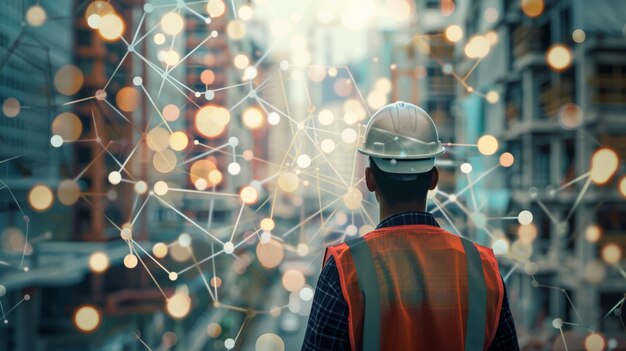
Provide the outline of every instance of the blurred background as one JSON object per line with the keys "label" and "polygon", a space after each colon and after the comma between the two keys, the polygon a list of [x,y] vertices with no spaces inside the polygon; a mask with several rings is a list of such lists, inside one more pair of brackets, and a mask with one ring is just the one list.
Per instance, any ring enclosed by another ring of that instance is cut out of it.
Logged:
{"label": "blurred background", "polygon": [[626,2],[558,0],[203,0],[106,1],[74,0],[5,0],[0,3],[0,104],[0,350],[297,350],[301,345],[325,247],[372,230],[379,221],[375,198],[364,188],[363,171],[368,162],[356,152],[369,116],[386,103],[401,100],[417,104],[430,113],[449,152],[437,162],[442,174],[438,190],[429,193],[429,209],[444,228],[493,248],[499,260],[523,350],[625,350],[626,330],[622,314],[625,298],[626,198]]}

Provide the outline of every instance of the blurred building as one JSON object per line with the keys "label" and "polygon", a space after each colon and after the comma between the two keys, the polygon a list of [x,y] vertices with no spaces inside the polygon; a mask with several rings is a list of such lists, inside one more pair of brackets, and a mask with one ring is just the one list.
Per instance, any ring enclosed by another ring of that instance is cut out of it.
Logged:
{"label": "blurred building", "polygon": [[[521,233],[517,221],[502,221],[513,254],[538,264],[539,271],[533,276],[528,273],[533,267],[501,259],[502,273],[507,276],[509,297],[522,342],[528,345],[536,341],[550,345],[559,331],[551,327],[554,318],[579,325],[592,325],[609,338],[624,335],[618,317],[601,318],[624,296],[623,282],[617,270],[601,262],[600,251],[607,243],[616,243],[624,250],[626,237],[623,232],[626,207],[619,193],[616,179],[601,187],[591,183],[587,190],[584,179],[568,184],[590,171],[593,152],[602,146],[613,148],[622,160],[626,155],[626,131],[623,80],[626,73],[623,58],[626,45],[622,31],[623,23],[611,14],[624,12],[624,5],[609,1],[584,2],[570,1],[539,1],[546,7],[532,18],[525,14],[518,1],[459,1],[456,23],[463,25],[464,39],[458,43],[455,69],[462,77],[472,69],[476,61],[463,56],[465,45],[476,35],[487,35],[497,41],[466,81],[467,87],[459,87],[456,104],[457,135],[459,142],[473,143],[484,134],[494,135],[501,143],[500,150],[510,151],[516,159],[511,168],[501,167],[473,189],[489,199],[484,207],[497,216],[516,216],[521,210],[530,210],[534,217],[530,233]],[[566,67],[559,72],[546,57],[549,49],[558,43],[565,46],[564,60]],[[477,171],[485,171],[498,163],[496,156],[489,159],[469,159]],[[532,252],[518,253],[515,242],[523,235],[531,235]],[[477,238],[489,243],[489,239],[478,229]],[[599,241],[592,231],[600,227]],[[566,331],[585,331],[575,327]],[[471,86],[478,94],[467,90]]]}

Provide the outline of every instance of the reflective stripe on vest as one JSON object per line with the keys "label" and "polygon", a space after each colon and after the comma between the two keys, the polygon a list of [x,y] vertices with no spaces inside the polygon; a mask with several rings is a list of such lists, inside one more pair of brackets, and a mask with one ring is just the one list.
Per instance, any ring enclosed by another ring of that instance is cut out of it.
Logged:
{"label": "reflective stripe on vest", "polygon": [[465,347],[465,351],[478,351],[483,349],[484,341],[486,313],[487,295],[481,258],[474,244],[466,239],[461,238],[462,243],[464,248],[467,262],[468,278],[468,308],[466,324]]}
{"label": "reflective stripe on vest", "polygon": [[[363,236],[346,242],[350,250],[356,271],[359,286],[364,298],[364,315],[362,341],[362,351],[368,351],[381,350],[381,306],[378,275],[374,266],[372,254],[369,246]],[[487,304],[487,289],[484,277],[482,262],[480,255],[476,247],[471,241],[460,238],[464,249],[467,263],[468,293],[468,302],[467,319],[465,323],[465,351],[478,351],[483,350],[485,338],[485,327]]]}
{"label": "reflective stripe on vest", "polygon": [[350,249],[355,264],[359,285],[364,297],[365,307],[363,333],[363,351],[372,351],[380,349],[381,341],[380,333],[381,331],[381,323],[380,319],[381,313],[380,295],[378,277],[373,262],[371,252],[369,246],[362,236],[346,242]]}

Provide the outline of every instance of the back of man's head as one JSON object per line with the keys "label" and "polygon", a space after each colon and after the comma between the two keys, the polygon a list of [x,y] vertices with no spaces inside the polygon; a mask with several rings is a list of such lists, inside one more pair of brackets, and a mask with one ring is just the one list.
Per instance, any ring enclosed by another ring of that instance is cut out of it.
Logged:
{"label": "back of man's head", "polygon": [[380,194],[388,204],[406,203],[418,201],[423,201],[432,183],[432,178],[435,168],[423,173],[417,173],[408,178],[410,180],[404,180],[396,175],[382,171],[370,157],[370,167]]}

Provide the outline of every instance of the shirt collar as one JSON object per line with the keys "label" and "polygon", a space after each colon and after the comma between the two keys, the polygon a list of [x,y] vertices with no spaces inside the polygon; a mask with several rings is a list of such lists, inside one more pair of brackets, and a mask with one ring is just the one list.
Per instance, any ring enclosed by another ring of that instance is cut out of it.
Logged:
{"label": "shirt collar", "polygon": [[432,214],[427,212],[413,211],[408,211],[389,216],[382,220],[376,227],[377,229],[394,226],[411,225],[429,225],[439,227],[439,225]]}

